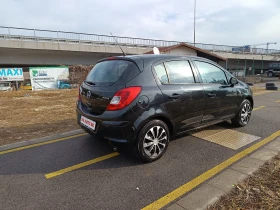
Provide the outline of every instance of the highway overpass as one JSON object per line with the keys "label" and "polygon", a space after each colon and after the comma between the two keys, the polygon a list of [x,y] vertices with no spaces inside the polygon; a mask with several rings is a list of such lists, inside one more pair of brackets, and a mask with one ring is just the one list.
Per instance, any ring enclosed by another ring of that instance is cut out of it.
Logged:
{"label": "highway overpass", "polygon": [[[89,65],[94,63],[101,58],[113,55],[121,55],[122,53],[112,36],[80,33],[21,28],[5,27],[0,27],[0,66],[14,66],[55,65],[69,65],[78,64]],[[251,48],[249,51],[245,49],[233,52],[232,48],[238,48],[238,46],[229,46],[197,43],[195,46],[211,52],[229,59],[225,62],[220,64],[230,69],[240,69],[252,67],[257,70],[265,69],[268,63],[272,61],[280,61],[280,50],[270,50],[259,48]],[[125,37],[116,37],[116,39],[123,49],[126,54],[142,54],[150,50],[155,46],[160,47],[175,45],[182,42],[176,41],[171,41],[148,39]],[[184,42],[192,45],[193,43]]]}

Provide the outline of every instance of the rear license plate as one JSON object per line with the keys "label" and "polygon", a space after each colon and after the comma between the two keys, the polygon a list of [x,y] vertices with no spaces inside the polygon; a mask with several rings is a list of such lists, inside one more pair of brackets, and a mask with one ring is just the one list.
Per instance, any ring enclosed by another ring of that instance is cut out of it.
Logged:
{"label": "rear license plate", "polygon": [[96,124],[97,123],[83,116],[81,116],[81,121],[80,119],[81,124],[90,129],[95,130]]}

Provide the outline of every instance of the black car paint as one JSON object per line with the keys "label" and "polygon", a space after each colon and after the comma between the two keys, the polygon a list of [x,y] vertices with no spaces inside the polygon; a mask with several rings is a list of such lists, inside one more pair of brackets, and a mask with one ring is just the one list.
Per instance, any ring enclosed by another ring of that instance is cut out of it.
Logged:
{"label": "black car paint", "polygon": [[[82,115],[96,122],[96,129],[93,131],[81,125],[82,128],[91,134],[98,135],[112,141],[119,142],[131,142],[135,141],[140,130],[146,123],[152,119],[160,119],[166,123],[170,131],[173,135],[185,132],[204,125],[218,121],[233,118],[237,112],[242,101],[246,98],[250,100],[253,107],[253,100],[252,93],[249,86],[240,81],[237,85],[203,84],[198,70],[193,61],[200,60],[208,62],[222,69],[226,72],[223,68],[213,62],[203,58],[187,56],[157,55],[141,55],[137,56],[131,56],[117,57],[114,59],[122,59],[134,62],[138,67],[141,73],[123,85],[115,87],[107,87],[110,94],[100,95],[101,90],[97,87],[91,86],[85,83],[81,83],[81,97],[86,103],[86,93],[91,90],[91,97],[96,98],[96,102],[103,101],[108,105],[115,92],[123,88],[133,86],[141,86],[142,90],[138,97],[128,106],[123,109],[116,111],[105,111],[106,106],[102,107],[104,112],[91,113],[90,107],[77,100],[77,121],[80,126],[80,117]],[[196,83],[190,84],[170,84],[162,85],[154,72],[154,66],[165,61],[171,60],[189,60],[194,74]],[[179,94],[179,97],[173,98],[174,94]],[[98,61],[101,62],[109,58]]]}

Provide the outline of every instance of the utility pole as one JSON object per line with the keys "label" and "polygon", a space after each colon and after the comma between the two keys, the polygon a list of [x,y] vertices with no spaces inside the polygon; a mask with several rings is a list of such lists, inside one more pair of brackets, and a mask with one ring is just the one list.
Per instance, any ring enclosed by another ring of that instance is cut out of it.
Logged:
{"label": "utility pole", "polygon": [[195,39],[195,35],[196,27],[195,29],[196,25],[196,0],[194,0],[194,47],[196,42]]}

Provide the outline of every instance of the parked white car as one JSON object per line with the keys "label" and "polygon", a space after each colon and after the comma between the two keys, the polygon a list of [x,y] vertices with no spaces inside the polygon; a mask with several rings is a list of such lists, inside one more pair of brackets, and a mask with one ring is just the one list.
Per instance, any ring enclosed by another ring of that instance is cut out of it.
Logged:
{"label": "parked white car", "polygon": [[9,82],[0,82],[0,91],[11,91],[12,90],[11,83]]}

